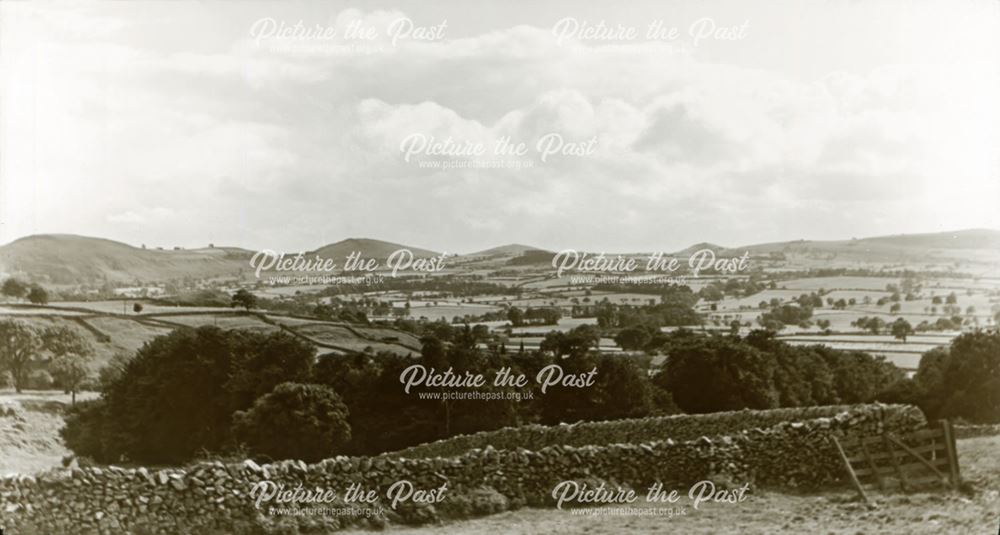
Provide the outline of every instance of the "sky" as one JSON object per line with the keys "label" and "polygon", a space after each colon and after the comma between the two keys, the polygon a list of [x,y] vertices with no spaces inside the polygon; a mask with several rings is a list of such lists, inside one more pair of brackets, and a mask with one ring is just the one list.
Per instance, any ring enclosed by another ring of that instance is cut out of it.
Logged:
{"label": "sky", "polygon": [[619,251],[676,250],[700,241],[730,246],[798,239],[832,239],[1000,226],[1000,1],[689,1],[661,2],[504,0],[487,2],[0,2],[0,244],[38,233],[74,233],[154,246],[236,245],[253,249],[306,250],[351,237],[375,238],[447,252],[468,252],[513,242],[547,248]]}

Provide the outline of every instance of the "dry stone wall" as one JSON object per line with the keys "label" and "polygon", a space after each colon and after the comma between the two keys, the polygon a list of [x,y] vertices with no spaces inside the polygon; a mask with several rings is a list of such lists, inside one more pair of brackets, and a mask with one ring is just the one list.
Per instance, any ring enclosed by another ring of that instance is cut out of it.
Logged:
{"label": "dry stone wall", "polygon": [[[598,480],[639,489],[658,481],[680,485],[707,479],[752,483],[758,486],[820,486],[840,480],[843,471],[829,437],[892,431],[900,434],[927,425],[920,411],[914,407],[895,405],[868,405],[782,414],[803,417],[798,421],[775,421],[778,412],[756,411],[672,420],[678,437],[629,442],[627,433],[616,435],[603,427],[631,431],[641,420],[618,426],[614,423],[574,426],[572,433],[593,433],[570,440],[585,445],[547,445],[536,450],[488,445],[451,456],[418,456],[336,457],[315,464],[287,461],[261,466],[247,460],[240,464],[209,462],[178,469],[75,468],[54,470],[35,477],[10,477],[0,480],[0,518],[10,534],[87,533],[286,533],[334,530],[357,524],[377,525],[383,522],[421,523],[444,517],[466,516],[526,505],[549,505],[552,487],[564,480]],[[341,492],[354,483],[385,497],[391,485],[405,479],[418,489],[433,489],[447,482],[446,498],[436,505],[407,503],[373,520],[343,515],[274,516],[266,506],[258,510],[249,494],[254,484],[263,480],[292,487],[331,489]],[[741,430],[694,438],[683,420],[721,431],[718,422],[728,422]],[[739,413],[748,421],[771,423],[766,427],[749,428],[735,423]],[[486,493],[496,498],[493,505],[482,506],[476,499]],[[604,445],[593,442],[608,439]]]}
{"label": "dry stone wall", "polygon": [[384,455],[416,458],[456,455],[472,449],[490,446],[499,449],[525,448],[531,450],[557,445],[577,446],[651,442],[669,438],[676,441],[690,440],[705,436],[731,434],[750,429],[771,427],[782,422],[808,420],[859,410],[858,406],[842,405],[762,410],[744,410],[691,415],[687,414],[600,422],[583,422],[570,425],[545,426],[533,425],[506,428],[455,437],[412,447]]}

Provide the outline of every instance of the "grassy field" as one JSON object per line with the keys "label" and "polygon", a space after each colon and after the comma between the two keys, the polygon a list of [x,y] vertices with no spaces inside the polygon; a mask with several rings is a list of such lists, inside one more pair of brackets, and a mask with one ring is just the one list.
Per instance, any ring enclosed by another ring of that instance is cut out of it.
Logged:
{"label": "grassy field", "polygon": [[67,311],[58,307],[71,306],[63,301],[51,307],[20,307],[0,308],[0,318],[15,319],[39,330],[51,327],[66,327],[79,333],[90,343],[95,355],[88,365],[96,373],[116,355],[131,355],[151,339],[166,334],[179,327],[216,326],[225,329],[243,329],[266,333],[278,332],[283,329],[315,343],[321,352],[346,353],[363,351],[369,347],[376,351],[386,351],[405,356],[419,352],[419,339],[410,334],[389,328],[356,326],[350,329],[342,323],[300,319],[264,313],[244,314],[228,308],[188,307],[147,307],[138,315],[129,308],[126,314],[121,313],[121,302],[116,301],[74,302],[73,307],[86,308],[86,311]]}
{"label": "grassy field", "polygon": [[[411,305],[409,317],[417,319],[422,318],[426,318],[432,321],[443,319],[450,322],[456,316],[461,317],[467,315],[477,316],[498,311],[501,307],[476,303],[475,304],[465,303],[449,302],[445,300],[440,300],[437,305],[430,301],[411,301]],[[398,307],[403,305],[399,303],[394,304]]]}
{"label": "grassy field", "polygon": [[[63,414],[70,401],[70,396],[59,392],[47,391],[41,392],[29,391],[19,394],[9,390],[0,390],[0,475],[36,473],[59,465],[63,457],[71,453],[63,444],[59,435],[59,430],[63,425]],[[95,397],[94,393],[84,393],[77,396],[78,401]]]}
{"label": "grassy field", "polygon": [[[872,496],[876,506],[870,508],[859,502],[854,492],[846,489],[813,494],[791,494],[768,491],[751,491],[748,499],[740,504],[714,503],[700,506],[699,510],[687,509],[686,514],[670,518],[663,516],[613,515],[615,506],[608,506],[606,515],[578,516],[567,510],[539,509],[523,509],[477,519],[416,528],[393,527],[383,532],[407,535],[583,534],[660,533],[706,534],[729,533],[768,535],[776,533],[853,535],[880,533],[905,535],[914,534],[938,535],[947,533],[980,534],[996,534],[1000,526],[1000,436],[960,439],[958,446],[964,481],[968,482],[969,492],[941,491],[877,494]],[[344,533],[359,535],[373,532],[358,530]],[[687,489],[677,489],[683,494]]]}
{"label": "grassy field", "polygon": [[878,290],[883,292],[888,284],[899,284],[899,278],[893,277],[871,277],[849,276],[837,276],[833,277],[817,277],[787,280],[780,283],[780,287],[788,289],[809,292],[824,289]]}

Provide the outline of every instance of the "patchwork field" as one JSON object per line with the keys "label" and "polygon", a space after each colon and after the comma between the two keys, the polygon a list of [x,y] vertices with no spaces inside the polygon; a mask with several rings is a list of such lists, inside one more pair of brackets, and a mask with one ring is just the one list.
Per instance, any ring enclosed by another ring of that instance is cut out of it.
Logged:
{"label": "patchwork field", "polygon": [[825,345],[834,349],[864,351],[875,355],[884,357],[898,367],[908,371],[916,370],[923,353],[937,347],[947,346],[958,333],[953,332],[928,335],[915,335],[908,337],[906,342],[884,335],[857,334],[853,335],[818,335],[805,334],[782,336],[782,340],[793,345],[811,345],[818,344]]}
{"label": "patchwork field", "polygon": [[180,327],[216,326],[225,329],[243,329],[266,333],[285,331],[313,342],[324,352],[345,353],[366,351],[369,347],[374,351],[386,351],[404,356],[420,351],[419,339],[408,333],[381,327],[352,327],[342,323],[300,319],[287,316],[255,313],[247,314],[234,309],[202,307],[145,307],[140,314],[129,309],[126,314],[121,314],[121,302],[116,301],[73,303],[79,310],[67,311],[65,302],[49,307],[0,307],[0,318],[6,317],[18,320],[38,330],[50,327],[66,327],[79,333],[89,342],[96,356],[88,365],[95,373],[117,355],[131,355],[149,340]]}

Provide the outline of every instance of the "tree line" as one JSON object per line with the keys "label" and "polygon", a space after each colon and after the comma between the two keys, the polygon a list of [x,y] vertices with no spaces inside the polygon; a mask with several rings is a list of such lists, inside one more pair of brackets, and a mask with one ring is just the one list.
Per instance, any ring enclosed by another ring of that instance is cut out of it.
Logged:
{"label": "tree line", "polygon": [[[62,437],[75,453],[104,462],[182,463],[203,454],[248,455],[264,459],[296,458],[311,461],[338,454],[371,455],[457,435],[511,426],[608,420],[685,412],[692,413],[880,401],[917,403],[932,417],[961,417],[978,422],[1000,421],[1000,371],[1000,334],[972,333],[958,337],[950,348],[929,352],[921,362],[921,370],[913,380],[881,358],[858,351],[841,351],[822,346],[791,346],[775,338],[774,333],[758,329],[745,336],[696,333],[682,329],[662,336],[663,365],[653,369],[648,356],[603,355],[594,350],[597,331],[593,326],[547,337],[540,351],[509,350],[502,344],[481,345],[482,333],[470,328],[442,328],[423,336],[421,354],[405,357],[388,354],[316,355],[313,347],[287,334],[206,328],[182,328],[150,341],[131,358],[103,374],[101,398],[79,404],[69,412]],[[460,400],[428,399],[420,395],[455,389],[419,386],[405,394],[399,379],[402,371],[414,364],[493,377],[502,367],[533,378],[549,364],[559,364],[567,374],[581,374],[596,369],[594,385],[585,388],[557,385],[542,393],[534,381],[522,388],[484,386],[481,390],[500,393],[517,392],[522,399]]]}
{"label": "tree line", "polygon": [[2,319],[0,323],[0,375],[0,386],[7,382],[19,393],[30,386],[36,386],[32,381],[36,374],[44,374],[51,377],[57,386],[72,394],[74,404],[77,391],[90,376],[90,365],[94,356],[93,348],[82,333],[69,327],[49,327],[42,329],[34,327],[25,322],[11,319]]}

